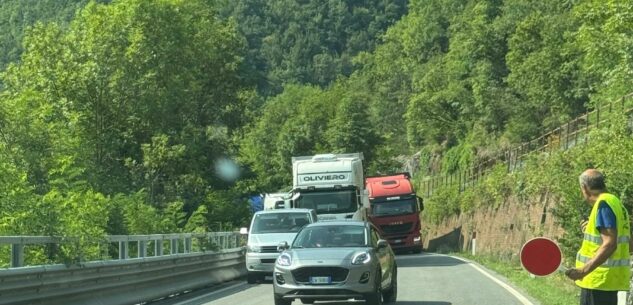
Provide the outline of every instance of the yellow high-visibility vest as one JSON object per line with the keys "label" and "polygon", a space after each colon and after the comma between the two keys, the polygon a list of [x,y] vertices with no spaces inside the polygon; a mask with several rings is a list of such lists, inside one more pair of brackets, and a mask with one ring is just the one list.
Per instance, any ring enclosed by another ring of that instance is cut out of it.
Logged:
{"label": "yellow high-visibility vest", "polygon": [[630,287],[630,279],[631,273],[629,248],[630,228],[628,212],[617,197],[611,194],[603,193],[598,198],[591,211],[588,222],[584,232],[584,238],[581,247],[576,256],[576,268],[582,268],[589,259],[593,258],[602,243],[602,239],[600,233],[596,227],[596,221],[598,213],[598,207],[601,201],[605,202],[609,205],[616,217],[617,235],[617,248],[606,262],[595,269],[581,280],[576,281],[577,285],[583,288],[610,291],[628,291]]}

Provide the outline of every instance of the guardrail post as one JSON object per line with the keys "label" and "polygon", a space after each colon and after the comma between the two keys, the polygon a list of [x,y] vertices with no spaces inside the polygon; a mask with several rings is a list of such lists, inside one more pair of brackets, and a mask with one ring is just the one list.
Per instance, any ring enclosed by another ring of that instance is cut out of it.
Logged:
{"label": "guardrail post", "polygon": [[184,242],[185,242],[184,247],[184,252],[187,253],[191,253],[192,251],[192,238],[190,237],[185,237]]}
{"label": "guardrail post", "polygon": [[178,240],[176,239],[171,239],[170,252],[170,254],[177,254],[178,252]]}
{"label": "guardrail post", "polygon": [[143,240],[139,241],[138,242],[138,257],[146,257],[147,255],[147,241]]}
{"label": "guardrail post", "polygon": [[120,241],[119,244],[119,259],[121,260],[126,259],[129,257],[128,252],[128,242],[126,241]]}
{"label": "guardrail post", "polygon": [[24,262],[24,245],[22,244],[11,244],[11,267],[14,268],[18,267],[22,267]]}
{"label": "guardrail post", "polygon": [[163,240],[161,239],[159,240],[155,240],[154,243],[154,255],[157,256],[162,256],[163,254]]}

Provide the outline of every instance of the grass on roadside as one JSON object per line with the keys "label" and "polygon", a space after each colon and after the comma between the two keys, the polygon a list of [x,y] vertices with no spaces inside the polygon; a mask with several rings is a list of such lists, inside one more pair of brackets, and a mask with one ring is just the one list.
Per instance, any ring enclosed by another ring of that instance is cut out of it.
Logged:
{"label": "grass on roadside", "polygon": [[534,299],[539,301],[543,305],[569,305],[578,303],[579,295],[580,290],[568,279],[562,273],[558,273],[544,277],[531,277],[529,273],[522,268],[518,262],[505,261],[489,256],[475,256],[465,253],[456,253],[455,255],[465,258],[478,263],[489,269],[494,271],[505,277],[514,285],[522,290]]}

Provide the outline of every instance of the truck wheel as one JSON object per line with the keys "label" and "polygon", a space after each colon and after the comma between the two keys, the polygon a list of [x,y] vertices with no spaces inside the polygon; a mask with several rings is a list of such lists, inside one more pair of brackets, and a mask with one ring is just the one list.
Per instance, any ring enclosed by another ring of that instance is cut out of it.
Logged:
{"label": "truck wheel", "polygon": [[385,291],[382,295],[385,303],[392,303],[396,302],[397,296],[397,267],[395,264],[393,268],[391,284],[388,290]]}
{"label": "truck wheel", "polygon": [[248,272],[247,275],[247,283],[250,284],[255,284],[257,282],[258,276],[258,275],[252,272]]}
{"label": "truck wheel", "polygon": [[291,299],[283,299],[282,296],[275,294],[274,297],[274,304],[277,305],[290,305],[292,301]]}
{"label": "truck wheel", "polygon": [[380,267],[377,271],[376,282],[374,285],[374,292],[370,293],[365,296],[365,303],[368,305],[382,305],[382,299],[381,274]]}

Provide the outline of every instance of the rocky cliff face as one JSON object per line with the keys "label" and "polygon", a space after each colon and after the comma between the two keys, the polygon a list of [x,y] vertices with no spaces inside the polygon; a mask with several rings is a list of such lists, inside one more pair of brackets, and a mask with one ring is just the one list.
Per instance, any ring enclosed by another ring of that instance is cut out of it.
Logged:
{"label": "rocky cliff face", "polygon": [[528,240],[534,237],[547,237],[555,240],[562,236],[563,230],[555,221],[550,211],[556,201],[548,196],[543,196],[539,198],[535,198],[534,202],[521,203],[515,198],[510,198],[497,209],[486,208],[471,214],[467,214],[451,217],[438,226],[423,225],[423,235],[425,248],[429,251],[443,251],[447,250],[462,251],[472,251],[472,239],[476,238],[476,252],[509,258],[517,258],[522,245]]}

